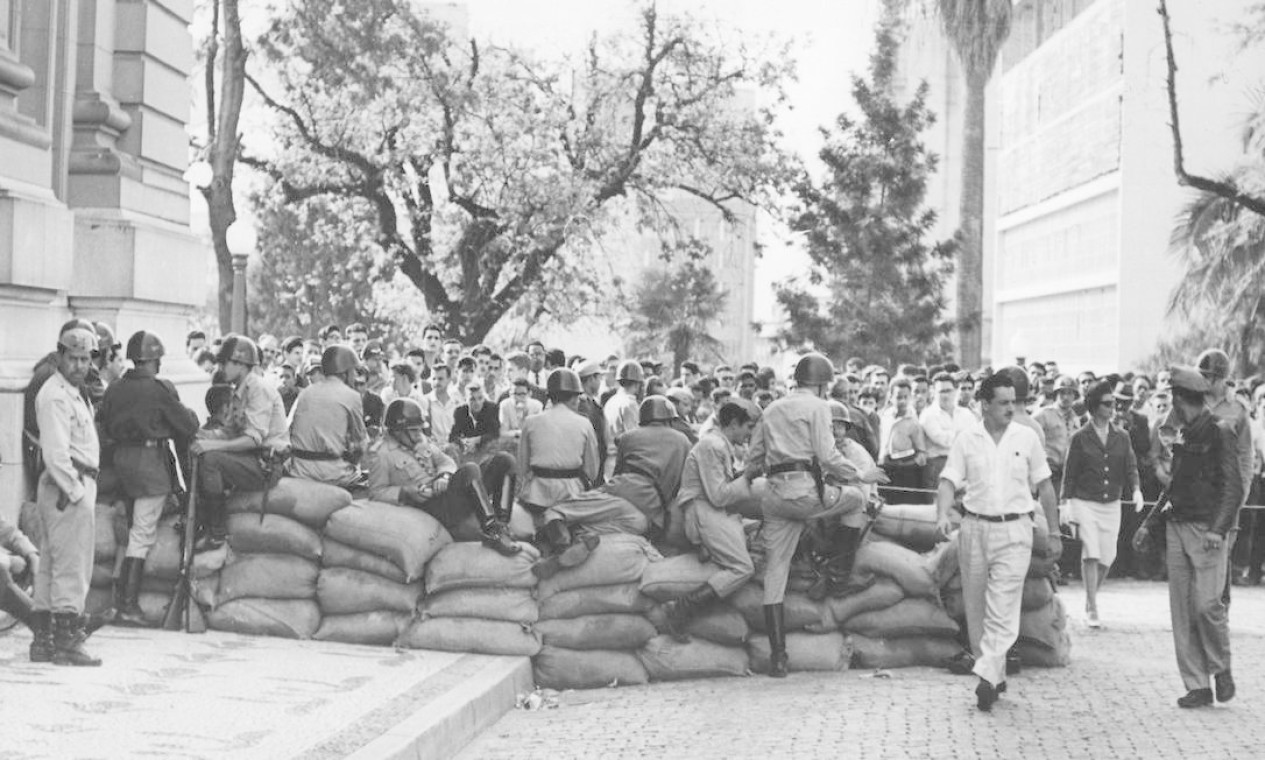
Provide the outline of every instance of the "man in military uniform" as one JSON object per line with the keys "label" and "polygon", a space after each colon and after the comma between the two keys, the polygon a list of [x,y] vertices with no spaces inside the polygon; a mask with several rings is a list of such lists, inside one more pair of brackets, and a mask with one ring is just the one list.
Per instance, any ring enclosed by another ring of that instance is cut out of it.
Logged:
{"label": "man in military uniform", "polygon": [[490,494],[508,494],[515,462],[509,454],[497,453],[481,466],[471,462],[459,465],[425,436],[423,411],[417,402],[407,397],[391,401],[385,413],[386,436],[370,457],[368,485],[371,499],[418,508],[433,516],[452,532],[470,517],[476,518],[485,545],[506,556],[517,554],[521,549],[508,535],[507,524],[510,517],[510,507],[504,498],[493,498]]}
{"label": "man in military uniform", "polygon": [[200,512],[205,533],[200,548],[213,550],[223,544],[227,534],[225,503],[230,491],[262,491],[272,485],[276,457],[290,448],[290,443],[283,403],[275,388],[252,370],[260,362],[257,348],[249,338],[230,334],[223,342],[218,359],[223,367],[224,378],[233,388],[223,426],[211,429],[203,427],[190,448],[190,454],[201,459],[198,488]]}
{"label": "man in military uniform", "polygon": [[95,479],[99,473],[99,444],[91,407],[81,392],[97,346],[95,332],[74,325],[59,335],[57,371],[44,383],[36,398],[36,411],[44,469],[37,487],[37,508],[42,530],[38,540],[41,560],[35,580],[32,618],[35,635],[30,651],[31,661],[80,666],[96,666],[102,664],[82,647],[86,636],[82,614],[91,576],[94,548],[94,513],[97,491]]}
{"label": "man in military uniform", "polygon": [[600,485],[604,480],[605,461],[612,453],[613,438],[600,399],[600,394],[603,372],[601,365],[597,362],[590,361],[583,364],[577,370],[583,389],[579,402],[578,411],[589,420],[593,427],[597,440],[599,463],[599,476],[593,485]]}
{"label": "man in military uniform", "polygon": [[[634,361],[628,360],[620,364],[616,373],[616,379],[619,386],[615,393],[603,406],[607,425],[611,433],[611,443],[621,435],[638,427],[638,411],[645,378],[641,365]],[[605,474],[608,480],[612,474],[613,460],[607,460],[605,467]]]}
{"label": "man in military uniform", "polygon": [[1232,677],[1227,605],[1222,596],[1226,584],[1228,544],[1243,497],[1243,484],[1237,459],[1237,437],[1230,423],[1212,414],[1205,401],[1212,385],[1193,367],[1173,367],[1171,377],[1175,419],[1181,426],[1173,451],[1172,479],[1169,492],[1170,508],[1165,515],[1153,509],[1134,538],[1134,547],[1142,551],[1164,521],[1173,636],[1179,671],[1188,693],[1176,701],[1181,708],[1211,706],[1214,696],[1209,680],[1215,683],[1215,700],[1225,702],[1235,697],[1235,684]]}
{"label": "man in military uniform", "polygon": [[527,417],[522,423],[517,460],[520,488],[519,499],[529,511],[539,514],[565,498],[576,495],[591,487],[598,476],[599,458],[595,430],[587,419],[577,414],[582,385],[576,373],[569,369],[559,369],[550,374],[546,380],[546,387],[551,406],[543,412]]}
{"label": "man in military uniform", "polygon": [[101,428],[113,444],[113,459],[121,494],[132,501],[131,525],[124,562],[120,594],[122,607],[118,617],[121,622],[144,626],[145,621],[138,602],[145,559],[156,540],[158,520],[169,497],[179,489],[171,446],[173,442],[183,449],[199,430],[195,413],[181,403],[177,391],[170,381],[158,378],[165,349],[159,337],[141,330],[129,338],[126,354],[135,367],[107,388],[99,413]]}
{"label": "man in military uniform", "polygon": [[363,411],[361,394],[353,389],[357,362],[354,351],[348,346],[334,345],[324,350],[321,363],[324,379],[300,393],[293,409],[290,428],[291,457],[286,470],[290,476],[354,489],[364,484],[364,475],[358,467],[368,439]]}
{"label": "man in military uniform", "polygon": [[[1197,369],[1209,383],[1208,408],[1213,415],[1227,423],[1235,434],[1235,454],[1242,487],[1240,498],[1227,538],[1228,545],[1233,549],[1239,532],[1239,514],[1250,491],[1254,468],[1254,458],[1250,415],[1245,407],[1237,401],[1228,383],[1230,365],[1228,356],[1219,349],[1208,349],[1201,353],[1196,361]],[[1223,596],[1226,606],[1230,604],[1230,582],[1227,574],[1227,582]]]}
{"label": "man in military uniform", "polygon": [[[766,562],[764,582],[764,613],[771,649],[770,676],[786,677],[787,661],[783,601],[793,555],[809,519],[838,516],[849,532],[841,540],[855,545],[865,521],[865,496],[856,486],[826,484],[826,479],[832,477],[847,482],[856,472],[834,446],[830,406],[825,397],[836,376],[829,360],[820,354],[810,353],[801,358],[794,369],[795,391],[769,405],[752,435],[744,475],[750,480],[767,471],[769,482],[768,494],[762,500]],[[855,556],[855,546],[843,549]]]}

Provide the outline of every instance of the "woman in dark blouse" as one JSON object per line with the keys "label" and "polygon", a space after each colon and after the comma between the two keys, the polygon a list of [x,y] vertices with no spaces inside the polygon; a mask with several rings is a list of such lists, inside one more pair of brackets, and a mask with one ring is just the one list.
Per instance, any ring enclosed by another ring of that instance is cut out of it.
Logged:
{"label": "woman in dark blouse", "polygon": [[1090,628],[1100,628],[1097,604],[1097,593],[1115,557],[1121,521],[1121,498],[1123,493],[1132,493],[1135,501],[1131,508],[1140,509],[1142,504],[1136,458],[1128,434],[1112,423],[1116,403],[1110,383],[1100,382],[1089,388],[1085,400],[1089,421],[1072,436],[1064,469],[1062,493],[1074,521],[1078,522],[1082,549],[1082,575],[1085,586],[1087,623]]}

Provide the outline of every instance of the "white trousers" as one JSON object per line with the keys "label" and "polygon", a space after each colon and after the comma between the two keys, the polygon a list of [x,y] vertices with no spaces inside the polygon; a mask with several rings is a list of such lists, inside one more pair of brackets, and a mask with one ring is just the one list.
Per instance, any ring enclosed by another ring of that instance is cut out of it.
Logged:
{"label": "white trousers", "polygon": [[959,536],[959,560],[968,633],[975,660],[974,673],[995,686],[1005,681],[1005,660],[1007,652],[1018,638],[1023,587],[1031,558],[1033,535],[1033,520],[1025,518],[1004,522],[991,522],[968,516],[962,520]]}

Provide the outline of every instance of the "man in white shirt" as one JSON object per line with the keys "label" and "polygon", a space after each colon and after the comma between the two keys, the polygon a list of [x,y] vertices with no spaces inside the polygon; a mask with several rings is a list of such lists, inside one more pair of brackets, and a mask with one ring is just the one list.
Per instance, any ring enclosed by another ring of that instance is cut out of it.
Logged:
{"label": "man in white shirt", "polygon": [[543,404],[530,396],[530,383],[524,377],[513,382],[511,394],[499,403],[500,435],[504,438],[517,440],[521,435],[523,424],[527,417],[540,413],[543,409]]}
{"label": "man in white shirt", "polygon": [[949,373],[941,372],[933,379],[934,397],[919,417],[927,447],[927,463],[924,469],[924,488],[936,489],[951,446],[959,433],[975,425],[977,421],[970,411],[958,405],[957,394],[957,383]]}
{"label": "man in white shirt", "polygon": [[434,389],[424,397],[425,402],[422,406],[429,416],[431,424],[431,438],[436,441],[447,442],[454,422],[456,409],[461,405],[460,401],[450,394],[451,371],[446,364],[437,364],[432,367],[431,381]]}
{"label": "man in white shirt", "polygon": [[[973,671],[980,679],[976,692],[978,709],[988,712],[1005,688],[1006,653],[1018,638],[1023,586],[1033,550],[1034,531],[1032,491],[1036,491],[1049,526],[1058,526],[1057,506],[1043,446],[1033,429],[1011,422],[1016,410],[1014,381],[1003,371],[982,380],[979,393],[983,424],[959,434],[950,449],[937,491],[938,527],[946,537],[953,528],[949,514],[957,489],[964,489],[964,516],[958,536],[960,567],[968,632],[975,661]],[[1057,530],[1049,532],[1045,554],[1056,559],[1062,550]]]}

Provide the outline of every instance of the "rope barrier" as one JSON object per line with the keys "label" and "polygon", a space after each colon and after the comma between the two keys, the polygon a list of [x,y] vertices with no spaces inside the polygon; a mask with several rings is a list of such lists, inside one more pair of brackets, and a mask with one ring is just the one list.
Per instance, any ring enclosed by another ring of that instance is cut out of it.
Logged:
{"label": "rope barrier", "polygon": [[[935,489],[916,488],[879,485],[877,487],[881,490],[889,492],[897,492],[926,495],[933,495],[939,492]],[[1244,505],[1241,509],[1250,510],[1265,510],[1265,504],[1260,504],[1256,505]],[[1158,502],[1154,501],[1145,501],[1141,504],[1145,509],[1153,506]],[[1135,504],[1134,500],[1130,499],[1121,499],[1121,504]]]}

